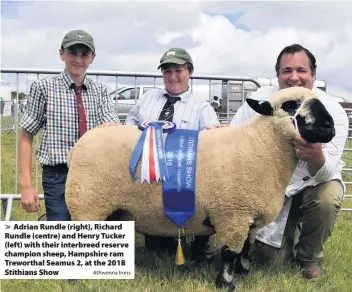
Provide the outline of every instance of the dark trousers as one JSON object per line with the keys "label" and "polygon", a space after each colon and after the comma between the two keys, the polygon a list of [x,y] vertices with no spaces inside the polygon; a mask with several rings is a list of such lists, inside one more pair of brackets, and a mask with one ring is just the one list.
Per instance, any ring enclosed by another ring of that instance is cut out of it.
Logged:
{"label": "dark trousers", "polygon": [[50,221],[71,221],[71,217],[67,208],[65,201],[65,188],[68,170],[66,163],[54,166],[43,166],[42,181],[42,187],[43,185],[45,203],[47,220]]}

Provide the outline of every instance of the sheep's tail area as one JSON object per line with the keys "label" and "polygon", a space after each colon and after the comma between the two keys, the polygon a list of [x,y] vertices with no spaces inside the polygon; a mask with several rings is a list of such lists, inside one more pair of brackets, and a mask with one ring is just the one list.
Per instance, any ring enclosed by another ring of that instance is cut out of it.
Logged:
{"label": "sheep's tail area", "polygon": [[72,147],[68,154],[67,160],[68,172],[66,184],[65,199],[69,212],[70,212],[72,221],[102,221],[106,219],[106,213],[101,210],[97,210],[95,202],[91,200],[91,197],[94,196],[94,191],[90,187],[86,188],[82,185],[82,180],[80,176],[80,172],[77,171],[78,165],[74,163],[75,159],[75,153],[79,155],[81,149],[77,149],[77,144],[73,147]]}

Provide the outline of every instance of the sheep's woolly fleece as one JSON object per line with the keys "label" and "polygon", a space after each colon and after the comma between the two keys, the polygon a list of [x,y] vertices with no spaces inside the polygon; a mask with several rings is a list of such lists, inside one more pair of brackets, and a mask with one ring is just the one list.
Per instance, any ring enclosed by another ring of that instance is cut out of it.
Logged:
{"label": "sheep's woolly fleece", "polygon": [[[234,251],[240,251],[253,222],[257,229],[273,221],[280,212],[284,199],[283,195],[297,163],[291,141],[295,136],[295,130],[289,118],[276,118],[259,116],[240,126],[227,127],[199,132],[196,178],[196,213],[184,226],[185,235],[214,234],[214,229],[203,225],[204,219],[208,217],[216,230],[216,246],[228,245]],[[136,126],[116,126],[118,127],[96,128],[86,133],[76,144],[69,156],[69,169],[66,188],[66,201],[73,220],[92,221],[104,220],[115,209],[127,210],[126,214],[135,220],[136,231],[145,234],[165,236],[177,236],[178,228],[163,212],[161,183],[141,184],[140,179],[134,180],[130,177],[129,164],[131,154],[141,134]],[[283,100],[302,99],[302,94],[310,96],[310,92],[298,89],[283,91],[273,96],[273,106],[278,111]],[[140,165],[135,173],[140,174]]]}

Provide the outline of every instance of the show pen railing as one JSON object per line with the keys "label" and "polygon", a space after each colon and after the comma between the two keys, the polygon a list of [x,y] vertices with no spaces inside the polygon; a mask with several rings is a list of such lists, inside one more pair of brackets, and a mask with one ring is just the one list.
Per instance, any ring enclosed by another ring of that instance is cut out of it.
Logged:
{"label": "show pen railing", "polygon": [[[0,197],[4,212],[4,221],[11,220],[13,200],[20,200],[21,196],[18,191],[18,175],[19,171],[18,166],[19,118],[23,110],[23,100],[19,100],[20,84],[20,74],[26,75],[26,92],[28,89],[28,74],[36,74],[36,80],[41,79],[40,75],[48,75],[59,74],[63,70],[37,69],[30,69],[2,68],[1,73],[3,78],[4,74],[8,74],[15,75],[15,83],[16,99],[11,101],[11,115],[8,117],[3,116],[1,111],[1,136],[4,131],[11,132],[15,132],[15,177],[14,192],[10,194],[1,194]],[[261,87],[260,83],[254,78],[234,76],[210,75],[192,75],[190,87],[193,91],[194,80],[203,81],[208,81],[208,89],[209,103],[212,99],[212,81],[221,81],[221,84],[227,84],[226,91],[226,96],[229,96],[230,90],[229,82],[235,82],[240,85],[240,100],[243,104],[245,100],[245,82],[254,84],[257,88]],[[115,90],[118,91],[119,78],[133,78],[133,82],[129,83],[136,89],[139,84],[138,79],[147,78],[153,78],[153,87],[157,87],[157,81],[162,80],[162,75],[158,73],[128,72],[112,71],[86,71],[89,77],[95,76],[95,80],[98,82],[100,77],[115,77]],[[348,143],[351,138],[352,129],[350,129],[347,143],[344,152],[344,159],[348,161],[352,160],[348,153],[352,152],[352,148],[350,148]],[[217,113],[222,116],[222,122],[229,123],[235,113],[228,110],[224,113]],[[35,187],[38,192],[38,176],[39,164],[36,160],[35,169]],[[343,170],[344,177],[349,177],[352,172],[352,166],[347,165]],[[230,99],[226,98],[226,109],[230,109]],[[347,211],[351,212],[352,208],[342,208],[341,211]],[[346,194],[343,198],[352,198],[352,194]],[[352,121],[352,112],[347,112],[350,120]],[[352,185],[352,181],[343,180],[348,185]],[[44,198],[43,194],[39,194],[39,197],[42,201]],[[119,104],[115,102],[115,110],[118,109]],[[38,134],[35,140],[38,148]],[[5,120],[6,125],[4,130],[2,126]],[[135,103],[139,97],[135,94]],[[119,116],[122,117],[127,115],[119,113]]]}

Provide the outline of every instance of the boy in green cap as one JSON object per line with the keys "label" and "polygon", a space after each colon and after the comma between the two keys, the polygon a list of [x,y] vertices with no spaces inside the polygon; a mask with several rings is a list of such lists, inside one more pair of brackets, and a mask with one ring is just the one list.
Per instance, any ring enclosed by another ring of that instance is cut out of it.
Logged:
{"label": "boy in green cap", "polygon": [[[151,121],[160,120],[172,122],[176,124],[177,129],[187,129],[200,131],[215,128],[221,126],[217,116],[212,106],[206,101],[201,98],[194,96],[190,90],[189,82],[194,70],[193,61],[189,53],[184,48],[169,48],[162,56],[159,63],[158,69],[161,69],[164,83],[164,87],[160,89],[149,90],[130,111],[126,119],[126,124],[137,124],[144,121]],[[145,245],[147,249],[158,253],[166,251],[172,253],[176,253],[177,243],[177,238],[157,236],[151,236],[145,235]],[[197,236],[191,246],[191,252],[193,258],[201,261],[206,260],[209,236]]]}
{"label": "boy in green cap", "polygon": [[49,221],[69,221],[71,218],[65,202],[65,188],[67,173],[67,156],[70,150],[85,132],[102,124],[107,125],[120,122],[114,110],[106,87],[88,78],[86,72],[89,66],[94,60],[96,54],[94,40],[90,34],[82,30],[74,30],[67,33],[64,37],[59,51],[60,59],[66,64],[63,72],[57,75],[39,80],[32,84],[29,92],[27,108],[20,123],[22,130],[20,136],[20,162],[21,206],[28,212],[35,212],[39,210],[40,204],[37,192],[31,182],[32,141],[34,136],[42,129],[42,140],[37,150],[36,157],[43,169],[42,178],[47,219]]}

